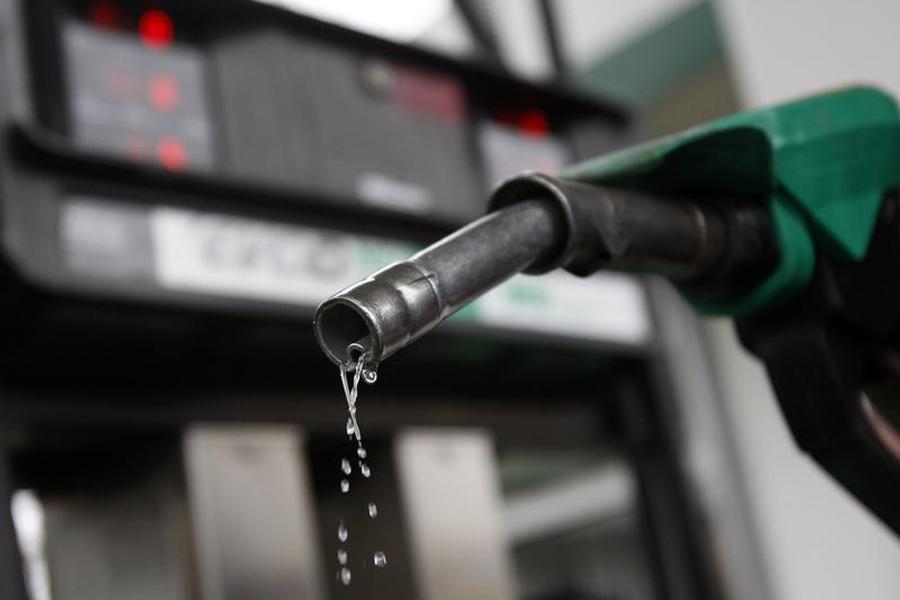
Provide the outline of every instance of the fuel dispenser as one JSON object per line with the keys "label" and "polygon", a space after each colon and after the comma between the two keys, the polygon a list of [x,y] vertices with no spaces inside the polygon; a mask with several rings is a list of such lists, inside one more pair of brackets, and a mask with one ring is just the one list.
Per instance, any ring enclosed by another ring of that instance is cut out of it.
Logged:
{"label": "fuel dispenser", "polygon": [[[0,513],[0,597],[58,600],[364,598],[718,598],[723,562],[732,572],[753,566],[752,532],[742,526],[740,483],[724,463],[716,494],[736,516],[726,536],[707,518],[685,457],[680,403],[656,319],[666,301],[642,280],[616,273],[580,280],[565,274],[513,278],[381,369],[379,385],[366,389],[360,408],[375,477],[351,489],[379,506],[372,520],[338,491],[338,467],[346,442],[337,371],[317,350],[311,324],[318,301],[388,263],[406,257],[482,214],[490,188],[519,171],[551,172],[622,147],[629,139],[630,116],[621,106],[559,87],[523,81],[482,65],[391,43],[248,0],[0,0],[0,122],[0,451],[0,503],[14,509]],[[466,277],[437,282],[453,291],[443,308],[423,304],[414,329],[384,327],[371,341],[393,351],[484,289],[543,258],[547,269],[561,258],[556,237],[568,227],[560,209],[569,181],[535,176],[506,188],[512,205],[456,241],[484,258],[476,267],[454,247],[436,262]],[[687,248],[644,236],[637,259],[743,291],[741,280],[712,274],[726,229],[743,226],[756,240],[735,251],[734,264],[755,278],[778,262],[767,224],[772,217],[749,201],[739,224],[709,214],[709,240],[696,238],[694,207],[632,194],[671,216]],[[365,336],[361,304],[341,303],[326,339]],[[335,528],[340,517],[350,524],[353,583],[336,580]],[[374,544],[388,555],[388,568],[376,571],[363,565]],[[611,193],[607,209],[632,210]],[[390,272],[402,282],[415,272],[403,267]],[[646,213],[633,211],[633,233]]]}

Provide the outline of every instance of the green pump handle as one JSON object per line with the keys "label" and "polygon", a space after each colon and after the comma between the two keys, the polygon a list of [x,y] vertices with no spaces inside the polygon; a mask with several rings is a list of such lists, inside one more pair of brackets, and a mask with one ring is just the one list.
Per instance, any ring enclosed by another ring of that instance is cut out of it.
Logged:
{"label": "green pump handle", "polygon": [[813,274],[817,250],[846,260],[859,261],[865,256],[885,191],[900,183],[900,114],[894,98],[878,89],[858,87],[843,89],[772,107],[733,115],[659,140],[584,162],[564,170],[562,177],[578,181],[663,195],[718,198],[752,198],[767,204],[775,227],[780,249],[780,261],[772,273],[756,287],[739,296],[710,304],[692,303],[701,313],[737,316],[755,314],[777,306],[804,288]]}

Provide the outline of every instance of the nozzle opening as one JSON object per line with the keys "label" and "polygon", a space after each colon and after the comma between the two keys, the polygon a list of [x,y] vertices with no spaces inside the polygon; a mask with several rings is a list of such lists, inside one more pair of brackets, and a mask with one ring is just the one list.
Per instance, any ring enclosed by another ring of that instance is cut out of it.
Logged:
{"label": "nozzle opening", "polygon": [[371,347],[371,332],[367,321],[361,313],[353,306],[338,300],[322,305],[319,309],[315,324],[315,330],[318,341],[329,358],[337,364],[342,365],[358,360],[360,353]]}

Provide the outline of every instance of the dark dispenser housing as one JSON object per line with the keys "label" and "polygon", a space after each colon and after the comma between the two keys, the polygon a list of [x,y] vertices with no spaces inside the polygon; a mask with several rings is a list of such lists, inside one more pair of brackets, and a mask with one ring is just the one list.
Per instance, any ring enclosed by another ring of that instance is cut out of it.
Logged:
{"label": "dark dispenser housing", "polygon": [[[554,171],[569,162],[618,147],[628,139],[629,116],[621,107],[556,86],[526,82],[484,66],[381,40],[248,0],[182,1],[2,0],[0,50],[7,68],[0,92],[0,332],[1,503],[14,507],[17,535],[5,510],[0,530],[2,598],[23,597],[46,584],[55,599],[416,597],[453,589],[485,598],[548,598],[567,590],[585,597],[710,597],[712,579],[681,464],[646,290],[641,282],[623,276],[515,278],[381,371],[378,384],[362,391],[361,418],[376,477],[350,499],[337,492],[337,465],[346,448],[337,372],[317,349],[310,324],[320,300],[381,265],[398,260],[484,212],[488,193],[499,180],[524,170]],[[566,481],[586,471],[612,496],[579,514],[559,514],[541,490],[573,494]],[[335,522],[346,517],[354,540],[354,585],[345,588],[335,578]],[[389,568],[377,572],[360,562],[378,547],[388,553]],[[355,514],[365,497],[378,503],[377,521]],[[485,588],[472,588],[470,563],[482,565]],[[576,557],[592,557],[595,567],[569,568]]]}

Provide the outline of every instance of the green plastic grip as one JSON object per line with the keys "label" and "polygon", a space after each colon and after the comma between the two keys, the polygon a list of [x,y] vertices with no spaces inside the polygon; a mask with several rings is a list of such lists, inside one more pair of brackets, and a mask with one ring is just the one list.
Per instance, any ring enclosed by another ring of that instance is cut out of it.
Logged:
{"label": "green plastic grip", "polygon": [[848,88],[769,108],[737,114],[658,140],[578,164],[561,173],[564,178],[664,195],[717,198],[753,198],[768,204],[780,245],[781,262],[767,279],[745,294],[712,304],[694,304],[702,313],[741,316],[773,308],[803,289],[811,278],[819,250],[845,260],[860,260],[865,256],[885,191],[900,183],[900,117],[894,98],[874,88]]}

